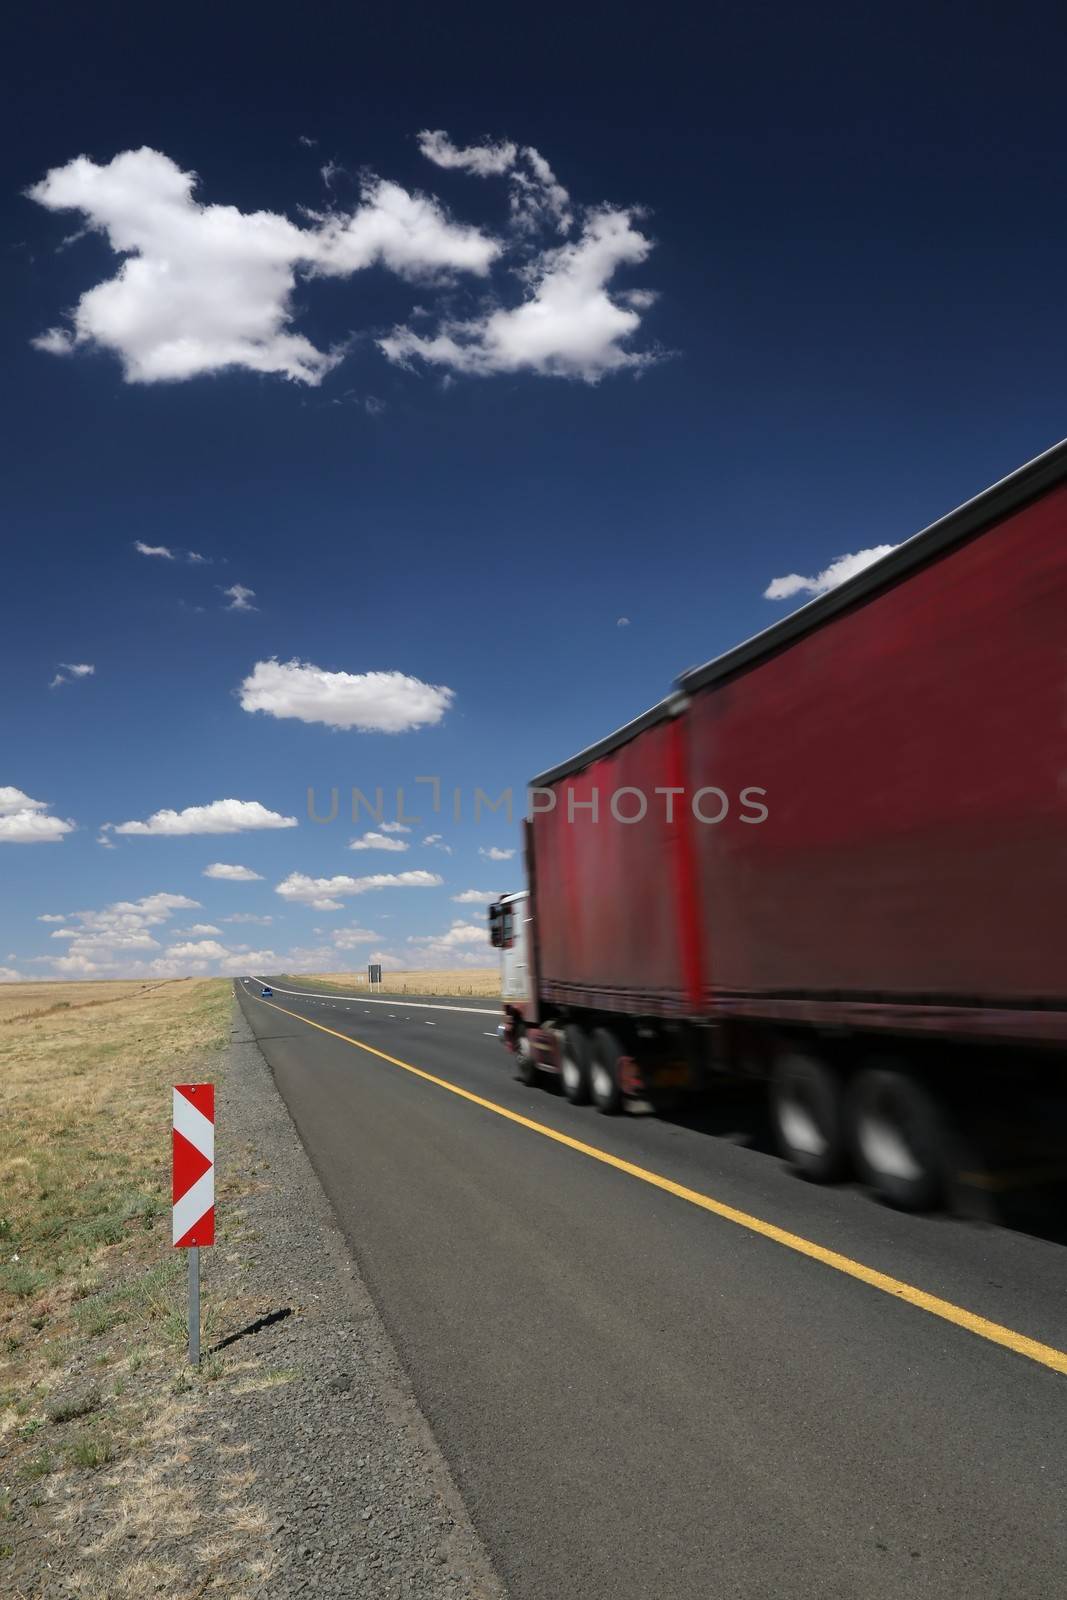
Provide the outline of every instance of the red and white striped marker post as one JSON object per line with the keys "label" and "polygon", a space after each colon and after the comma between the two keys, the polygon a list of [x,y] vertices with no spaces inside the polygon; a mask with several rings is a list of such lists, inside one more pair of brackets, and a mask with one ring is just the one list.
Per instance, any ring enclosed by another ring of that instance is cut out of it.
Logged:
{"label": "red and white striped marker post", "polygon": [[175,1247],[189,1249],[189,1364],[198,1365],[200,1360],[200,1290],[199,1247],[214,1245],[214,1084],[176,1085],[173,1090],[172,1164],[172,1241]]}

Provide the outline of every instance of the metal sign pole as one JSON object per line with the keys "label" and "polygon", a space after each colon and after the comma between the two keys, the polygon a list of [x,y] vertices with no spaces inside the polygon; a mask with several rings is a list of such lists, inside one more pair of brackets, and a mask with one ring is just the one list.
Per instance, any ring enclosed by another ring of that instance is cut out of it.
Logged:
{"label": "metal sign pole", "polygon": [[189,1364],[195,1366],[200,1365],[200,1336],[201,1328],[199,1247],[193,1246],[188,1248],[188,1297],[189,1307],[188,1322],[189,1344]]}

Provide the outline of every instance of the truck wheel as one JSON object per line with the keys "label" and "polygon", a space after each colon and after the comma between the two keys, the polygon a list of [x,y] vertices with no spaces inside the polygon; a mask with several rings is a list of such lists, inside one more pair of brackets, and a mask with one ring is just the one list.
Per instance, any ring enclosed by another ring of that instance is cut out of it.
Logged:
{"label": "truck wheel", "polygon": [[560,1053],[561,1082],[565,1096],[573,1105],[584,1105],[589,1103],[590,1091],[589,1043],[584,1030],[573,1024],[567,1026],[563,1031]]}
{"label": "truck wheel", "polygon": [[515,1059],[517,1075],[520,1081],[527,1086],[535,1085],[538,1070],[536,1057],[533,1046],[525,1027],[518,1023],[515,1035]]}
{"label": "truck wheel", "polygon": [[590,1095],[593,1103],[600,1112],[610,1115],[617,1114],[623,1107],[623,1094],[619,1079],[619,1060],[622,1053],[616,1037],[608,1029],[598,1028],[593,1032],[589,1064]]}
{"label": "truck wheel", "polygon": [[884,1202],[903,1210],[924,1211],[938,1206],[945,1189],[945,1137],[942,1114],[932,1094],[908,1072],[892,1066],[870,1066],[857,1074],[849,1095],[848,1116],[857,1166],[864,1180]]}
{"label": "truck wheel", "polygon": [[837,1073],[820,1058],[798,1052],[786,1052],[775,1063],[770,1089],[771,1114],[780,1151],[799,1173],[815,1182],[832,1182],[843,1176],[848,1161],[842,1109],[841,1087]]}

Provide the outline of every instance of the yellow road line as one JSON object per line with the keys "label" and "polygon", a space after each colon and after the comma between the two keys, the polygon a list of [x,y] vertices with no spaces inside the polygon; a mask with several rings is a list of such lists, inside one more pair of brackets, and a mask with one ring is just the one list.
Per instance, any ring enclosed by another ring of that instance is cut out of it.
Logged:
{"label": "yellow road line", "polygon": [[794,1251],[1057,1372],[1067,1375],[1067,1353],[1028,1337],[805,1238],[507,1108],[414,1065],[271,1002],[260,999],[261,1003],[395,1066],[507,1120]]}

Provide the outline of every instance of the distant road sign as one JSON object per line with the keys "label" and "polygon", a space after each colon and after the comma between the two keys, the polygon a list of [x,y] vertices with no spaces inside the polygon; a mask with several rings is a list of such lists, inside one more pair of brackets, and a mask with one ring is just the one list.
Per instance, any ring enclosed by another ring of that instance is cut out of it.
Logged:
{"label": "distant road sign", "polygon": [[368,964],[368,979],[371,984],[380,984],[382,980],[382,966],[379,964]]}
{"label": "distant road sign", "polygon": [[173,1091],[172,1241],[175,1247],[185,1248],[215,1244],[214,1200],[214,1084],[176,1085]]}

